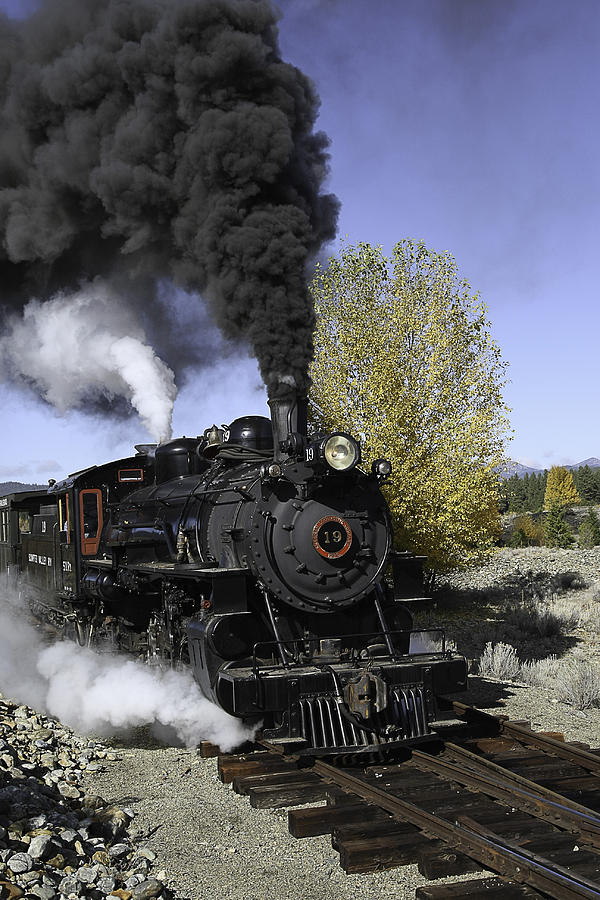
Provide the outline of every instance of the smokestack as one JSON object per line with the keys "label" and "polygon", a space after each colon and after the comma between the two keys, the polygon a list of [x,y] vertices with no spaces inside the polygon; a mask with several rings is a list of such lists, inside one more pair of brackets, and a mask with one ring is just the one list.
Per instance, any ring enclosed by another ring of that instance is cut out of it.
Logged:
{"label": "smokestack", "polygon": [[276,383],[276,389],[273,395],[269,397],[268,402],[271,412],[272,425],[274,442],[274,460],[280,461],[288,456],[291,449],[298,449],[300,444],[307,435],[307,399],[305,394],[296,387],[296,383],[293,376],[281,376]]}

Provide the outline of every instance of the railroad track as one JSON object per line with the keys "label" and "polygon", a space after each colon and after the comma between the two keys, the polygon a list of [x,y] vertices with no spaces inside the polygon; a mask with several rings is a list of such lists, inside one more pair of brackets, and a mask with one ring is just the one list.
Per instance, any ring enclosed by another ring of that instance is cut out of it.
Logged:
{"label": "railroad track", "polygon": [[330,833],[344,872],[362,873],[415,863],[430,881],[450,875],[478,873],[478,877],[452,884],[432,884],[417,889],[416,900],[457,900],[461,898],[555,898],[559,900],[600,897],[600,750],[562,740],[562,735],[532,731],[527,725],[492,716],[456,702],[455,713],[465,722],[453,740],[441,740],[422,749],[406,750],[403,758],[367,765],[335,765],[319,760],[309,764],[264,742],[261,748],[245,754],[218,756],[218,769],[221,780],[249,798],[252,807],[289,807],[288,820],[290,833],[298,839]]}

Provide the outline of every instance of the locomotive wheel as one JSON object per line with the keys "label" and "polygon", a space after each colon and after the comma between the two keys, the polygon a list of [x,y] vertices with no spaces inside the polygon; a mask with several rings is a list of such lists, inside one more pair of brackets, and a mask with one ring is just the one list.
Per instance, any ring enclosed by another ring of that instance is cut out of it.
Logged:
{"label": "locomotive wheel", "polygon": [[63,629],[63,639],[71,641],[82,647],[89,646],[90,630],[91,632],[90,625],[76,620],[67,620]]}

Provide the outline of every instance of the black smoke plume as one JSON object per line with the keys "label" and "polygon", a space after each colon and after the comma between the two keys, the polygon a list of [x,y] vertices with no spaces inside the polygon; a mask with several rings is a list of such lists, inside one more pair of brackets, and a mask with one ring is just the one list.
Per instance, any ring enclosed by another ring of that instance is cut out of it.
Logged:
{"label": "black smoke plume", "polygon": [[226,338],[248,342],[258,359],[265,383],[273,392],[282,373],[303,384],[312,351],[313,310],[306,288],[307,265],[321,245],[334,236],[338,204],[335,197],[320,192],[328,168],[327,137],[313,131],[319,103],[312,83],[302,72],[280,58],[277,39],[277,16],[269,0],[48,0],[24,23],[0,17],[0,300],[5,320],[33,297],[43,301],[100,278],[144,320],[165,322],[154,347],[175,372],[207,352],[202,334],[186,334],[185,343],[175,342],[160,298],[167,283],[202,295]]}

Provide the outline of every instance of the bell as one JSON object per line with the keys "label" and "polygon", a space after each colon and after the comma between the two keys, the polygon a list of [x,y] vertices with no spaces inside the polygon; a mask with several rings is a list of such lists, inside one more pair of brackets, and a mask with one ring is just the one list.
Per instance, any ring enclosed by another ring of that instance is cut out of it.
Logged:
{"label": "bell", "polygon": [[214,423],[213,426],[205,430],[204,435],[207,442],[203,452],[206,457],[213,458],[217,454],[221,447],[223,440],[223,430],[218,428]]}

